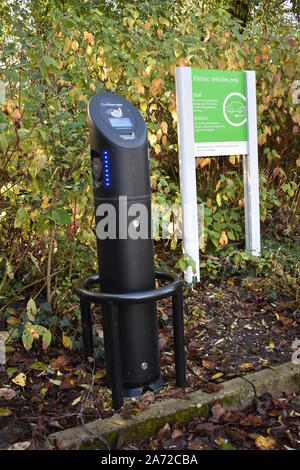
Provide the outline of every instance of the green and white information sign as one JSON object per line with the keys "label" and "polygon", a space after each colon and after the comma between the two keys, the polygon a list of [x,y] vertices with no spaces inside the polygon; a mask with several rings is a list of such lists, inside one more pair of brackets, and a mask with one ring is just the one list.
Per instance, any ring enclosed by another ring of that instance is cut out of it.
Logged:
{"label": "green and white information sign", "polygon": [[236,155],[242,155],[244,168],[244,196],[246,249],[254,255],[260,255],[259,185],[258,179],[257,123],[256,108],[256,84],[254,71],[232,71],[191,69],[190,67],[176,67],[176,84],[178,124],[181,197],[182,202],[183,248],[185,253],[195,260],[196,274],[190,266],[185,273],[185,278],[188,283],[200,278],[199,263],[199,242],[202,236],[198,227],[198,216],[195,163],[195,157],[206,157]]}
{"label": "green and white information sign", "polygon": [[193,117],[195,152],[195,156],[206,156],[229,155],[243,154],[247,153],[247,129],[246,108],[245,85],[245,73],[243,72],[192,69],[192,85]]}

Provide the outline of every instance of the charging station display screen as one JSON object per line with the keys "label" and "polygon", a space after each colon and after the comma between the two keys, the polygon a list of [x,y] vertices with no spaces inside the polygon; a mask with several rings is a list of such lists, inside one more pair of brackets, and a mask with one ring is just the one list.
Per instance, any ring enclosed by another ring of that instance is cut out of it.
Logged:
{"label": "charging station display screen", "polygon": [[112,127],[121,128],[133,127],[133,125],[132,121],[128,118],[109,118],[110,123]]}

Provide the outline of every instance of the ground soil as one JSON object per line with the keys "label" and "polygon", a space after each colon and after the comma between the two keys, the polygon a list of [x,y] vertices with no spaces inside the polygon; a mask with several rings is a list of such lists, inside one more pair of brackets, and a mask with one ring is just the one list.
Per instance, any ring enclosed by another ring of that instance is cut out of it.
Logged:
{"label": "ground soil", "polygon": [[271,450],[283,450],[300,449],[300,396],[293,395],[274,400],[268,394],[254,402],[253,406],[239,412],[226,411],[219,402],[213,406],[210,416],[206,418],[202,417],[195,417],[186,425],[179,423],[171,427],[167,424],[154,436],[136,445],[119,446],[123,449],[182,450]]}
{"label": "ground soil", "polygon": [[[162,374],[165,379],[165,387],[155,394],[149,392],[144,396],[135,400],[126,399],[122,411],[123,417],[147,408],[155,400],[182,395],[196,389],[211,391],[218,388],[223,381],[282,363],[290,361],[292,356],[292,343],[299,335],[300,311],[288,307],[266,296],[258,279],[237,277],[225,281],[201,282],[193,292],[185,292],[185,330],[188,388],[184,391],[174,388],[174,359],[171,317],[172,313],[170,300],[159,302],[158,309]],[[25,441],[33,448],[39,447],[49,433],[113,414],[110,391],[105,385],[105,365],[100,358],[86,366],[78,352],[52,347],[47,353],[34,348],[27,353],[21,344],[13,344],[5,366],[0,366],[0,390],[7,389],[12,390],[10,399],[0,392],[0,448],[6,448],[16,443]],[[198,439],[197,427],[216,427],[216,431],[209,432],[208,441],[201,437],[201,446],[214,448],[220,446],[220,442],[214,443],[219,438],[236,442],[233,438],[228,439],[228,432],[237,426],[239,434],[247,433],[250,428],[237,423],[248,412],[226,416],[229,421],[202,421],[199,417],[181,430],[182,445],[186,446]],[[283,409],[287,419],[284,434],[291,432],[292,437],[280,438],[279,448],[295,445],[294,426],[296,420],[287,418],[295,407],[295,397],[290,397],[275,405],[270,398],[263,402],[270,410]],[[264,419],[263,424],[254,423],[250,430],[253,435],[266,431]],[[21,373],[26,374],[26,385],[22,386],[12,382]],[[102,331],[98,315],[94,314],[95,329],[100,336]],[[156,436],[144,445],[157,446],[163,445]],[[245,447],[256,445],[251,437],[242,440]],[[166,432],[173,443],[177,427]],[[188,432],[192,437],[186,438]]]}

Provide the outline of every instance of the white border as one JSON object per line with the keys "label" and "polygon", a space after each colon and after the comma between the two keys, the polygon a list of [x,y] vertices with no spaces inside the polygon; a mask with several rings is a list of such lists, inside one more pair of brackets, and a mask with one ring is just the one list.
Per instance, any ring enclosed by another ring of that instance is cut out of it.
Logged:
{"label": "white border", "polygon": [[[190,266],[185,273],[185,280],[189,283],[200,279],[199,258],[199,247],[198,226],[197,207],[196,174],[194,161],[195,157],[224,155],[220,149],[201,150],[202,144],[194,144],[194,137],[192,91],[192,72],[190,67],[176,67],[175,75],[176,81],[176,97],[177,101],[179,156],[181,197],[183,217],[183,249],[196,263],[196,275]],[[246,89],[247,125],[248,141],[235,153],[244,154],[244,193],[246,249],[252,252],[254,256],[259,256],[260,250],[259,185],[257,135],[256,92],[255,71],[245,71]],[[244,142],[232,142],[233,147],[237,150],[237,144],[244,144]],[[202,143],[205,146],[217,144],[213,143]],[[197,150],[195,145],[200,145]]]}

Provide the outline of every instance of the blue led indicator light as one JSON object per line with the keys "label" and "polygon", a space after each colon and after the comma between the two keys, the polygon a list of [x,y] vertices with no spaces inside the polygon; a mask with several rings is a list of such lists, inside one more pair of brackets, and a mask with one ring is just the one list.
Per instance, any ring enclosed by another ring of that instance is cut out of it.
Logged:
{"label": "blue led indicator light", "polygon": [[108,188],[110,187],[109,168],[108,165],[108,152],[109,151],[105,150],[103,152],[104,161],[104,165],[105,181],[105,187]]}

